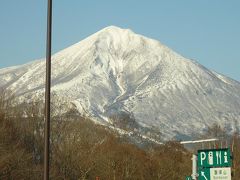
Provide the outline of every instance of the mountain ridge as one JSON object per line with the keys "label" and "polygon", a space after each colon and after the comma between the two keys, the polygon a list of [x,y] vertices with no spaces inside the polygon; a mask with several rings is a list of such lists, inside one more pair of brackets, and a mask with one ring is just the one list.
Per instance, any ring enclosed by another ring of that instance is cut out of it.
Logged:
{"label": "mountain ridge", "polygon": [[[75,106],[80,113],[91,117],[107,125],[113,125],[110,117],[120,112],[130,114],[136,121],[139,126],[148,128],[157,127],[162,132],[165,139],[177,138],[184,136],[191,136],[198,132],[202,132],[211,124],[217,122],[232,131],[234,124],[240,117],[240,83],[210,70],[196,62],[185,58],[162,44],[158,41],[139,35],[128,29],[122,29],[114,26],[110,26],[59,52],[52,56],[52,90],[62,101]],[[45,61],[35,61],[24,65],[0,70],[0,87],[5,87],[13,92],[23,101],[30,101],[34,99],[42,98],[44,92],[45,74]]]}

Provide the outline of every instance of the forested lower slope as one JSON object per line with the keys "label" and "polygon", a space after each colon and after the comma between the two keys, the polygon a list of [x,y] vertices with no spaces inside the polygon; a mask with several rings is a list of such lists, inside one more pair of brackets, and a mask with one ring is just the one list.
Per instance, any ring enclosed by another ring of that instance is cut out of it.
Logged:
{"label": "forested lower slope", "polygon": [[[60,117],[55,116],[51,120],[51,156],[50,166],[51,170],[50,175],[51,179],[96,179],[97,176],[102,180],[122,180],[133,179],[139,180],[143,179],[176,180],[184,179],[186,175],[191,175],[191,153],[177,142],[167,142],[163,145],[158,145],[149,143],[140,148],[136,145],[131,143],[127,137],[123,137],[109,129],[103,126],[97,125],[84,117],[72,116],[72,111]],[[11,100],[5,99],[5,95],[1,93],[0,108],[0,179],[43,179],[43,129],[44,121],[41,104],[28,104],[12,107]],[[234,163],[235,167],[239,167],[239,151],[240,146],[239,137],[236,133],[235,138],[235,159]],[[239,168],[235,168],[235,180],[240,178]]]}

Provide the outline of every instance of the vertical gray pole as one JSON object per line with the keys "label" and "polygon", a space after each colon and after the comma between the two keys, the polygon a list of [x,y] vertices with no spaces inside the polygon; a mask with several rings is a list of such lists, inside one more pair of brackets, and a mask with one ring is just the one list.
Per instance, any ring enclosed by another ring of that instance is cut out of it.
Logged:
{"label": "vertical gray pole", "polygon": [[192,156],[192,178],[193,180],[197,180],[197,157],[194,153]]}
{"label": "vertical gray pole", "polygon": [[52,0],[48,0],[47,22],[47,32],[46,51],[46,76],[45,95],[45,120],[44,139],[44,180],[49,180],[49,157],[50,133],[50,97],[51,77],[51,45],[52,17]]}

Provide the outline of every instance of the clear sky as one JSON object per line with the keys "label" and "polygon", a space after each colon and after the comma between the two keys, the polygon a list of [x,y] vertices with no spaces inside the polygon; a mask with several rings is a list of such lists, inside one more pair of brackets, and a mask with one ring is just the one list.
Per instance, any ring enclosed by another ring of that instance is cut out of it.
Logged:
{"label": "clear sky", "polygon": [[[112,25],[131,29],[135,32],[158,40],[185,57],[196,60],[206,67],[240,81],[240,0],[234,0],[163,0],[79,0],[53,0],[53,52],[56,52],[69,46],[83,39],[93,33],[107,26]],[[0,68],[16,65],[23,64],[27,62],[45,57],[46,27],[46,16],[47,0],[0,0]]]}

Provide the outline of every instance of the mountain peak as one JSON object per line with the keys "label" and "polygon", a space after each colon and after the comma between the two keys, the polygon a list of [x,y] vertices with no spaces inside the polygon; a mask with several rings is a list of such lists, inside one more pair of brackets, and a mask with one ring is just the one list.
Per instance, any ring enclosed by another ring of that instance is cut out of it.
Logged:
{"label": "mountain peak", "polygon": [[130,41],[131,37],[137,37],[137,33],[136,35],[132,30],[128,29],[124,29],[116,26],[109,26],[105,28],[104,28],[96,33],[97,37],[97,41],[103,41],[101,40],[108,41],[112,41],[114,44],[119,43],[123,43],[125,41]]}
{"label": "mountain peak", "polygon": [[108,26],[102,29],[102,30],[106,30],[110,31],[115,30],[123,30],[125,29],[117,26],[111,25],[109,26]]}
{"label": "mountain peak", "polygon": [[121,28],[117,26],[111,25],[112,26],[108,26],[99,31],[100,32],[114,32],[121,33],[125,33],[126,31],[134,33],[129,29]]}
{"label": "mountain peak", "polygon": [[76,44],[79,48],[82,48],[82,46],[89,47],[94,47],[96,51],[101,52],[105,52],[110,50],[113,51],[123,52],[127,50],[136,48],[137,47],[142,45],[142,42],[148,38],[145,37],[135,33],[131,30],[129,29],[125,29],[115,26],[108,26],[93,34],[84,40]]}

